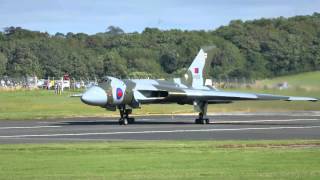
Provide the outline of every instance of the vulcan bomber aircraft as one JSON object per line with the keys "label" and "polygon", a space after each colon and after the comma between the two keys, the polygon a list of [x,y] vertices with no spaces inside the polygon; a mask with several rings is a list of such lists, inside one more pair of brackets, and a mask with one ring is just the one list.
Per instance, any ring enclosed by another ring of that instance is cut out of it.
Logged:
{"label": "vulcan bomber aircraft", "polygon": [[99,106],[108,110],[116,111],[119,108],[120,114],[119,125],[125,125],[130,124],[135,122],[135,119],[129,116],[132,112],[132,109],[139,108],[141,104],[150,104],[159,103],[163,104],[170,103],[176,103],[181,105],[188,104],[193,105],[195,110],[199,113],[195,121],[196,124],[209,124],[210,120],[206,117],[208,104],[230,103],[234,101],[253,100],[273,100],[296,101],[316,101],[319,99],[307,97],[298,97],[263,94],[222,91],[210,86],[205,86],[204,72],[204,68],[206,65],[207,53],[202,49],[201,49],[186,72],[183,77],[170,80],[135,79],[120,79],[108,76],[104,77],[99,85],[92,87],[82,94],[81,99],[85,104],[96,106]]}

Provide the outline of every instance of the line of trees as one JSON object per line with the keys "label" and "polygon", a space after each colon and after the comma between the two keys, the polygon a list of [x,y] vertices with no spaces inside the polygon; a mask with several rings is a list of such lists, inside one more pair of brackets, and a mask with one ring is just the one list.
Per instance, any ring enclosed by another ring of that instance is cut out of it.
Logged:
{"label": "line of trees", "polygon": [[288,18],[262,19],[244,22],[240,20],[231,21],[229,25],[210,31],[193,31],[171,30],[163,31],[156,28],[147,28],[141,33],[125,33],[120,27],[110,26],[105,32],[92,35],[81,33],[74,34],[70,32],[66,34],[58,33],[51,35],[47,33],[32,31],[18,27],[9,27],[0,32],[0,76],[6,75],[14,77],[18,76],[35,75],[39,77],[57,77],[67,73],[76,78],[85,77],[100,77],[106,75],[116,76],[121,78],[132,77],[167,77],[181,75],[192,61],[200,47],[215,45],[209,52],[210,65],[207,70],[209,75],[216,78],[235,77],[243,77],[256,79],[316,70],[320,70],[320,13],[307,16],[299,16]]}

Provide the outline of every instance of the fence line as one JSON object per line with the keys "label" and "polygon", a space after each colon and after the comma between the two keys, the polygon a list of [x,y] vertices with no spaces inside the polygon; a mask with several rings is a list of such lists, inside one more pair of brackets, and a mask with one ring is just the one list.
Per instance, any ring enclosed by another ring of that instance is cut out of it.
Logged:
{"label": "fence line", "polygon": [[[39,79],[36,77],[22,77],[14,78],[6,76],[0,78],[0,89],[54,89],[56,84],[60,83],[62,87],[72,90],[91,87],[93,85],[97,85],[98,81],[95,77],[94,79],[86,78],[77,79],[71,78],[69,80],[65,80],[62,78],[54,78],[52,77],[48,79]],[[256,81],[252,79],[242,78],[213,78],[206,80],[205,85],[209,85],[213,86],[217,88],[255,88],[259,86]]]}
{"label": "fence line", "polygon": [[17,89],[54,89],[56,85],[60,85],[63,88],[67,88],[71,90],[79,89],[83,88],[87,88],[97,84],[97,80],[95,78],[94,80],[87,78],[77,80],[75,79],[68,79],[68,80],[61,78],[38,79],[37,77],[18,77],[12,78],[14,77],[3,76],[5,77],[0,77],[0,89],[16,90]]}

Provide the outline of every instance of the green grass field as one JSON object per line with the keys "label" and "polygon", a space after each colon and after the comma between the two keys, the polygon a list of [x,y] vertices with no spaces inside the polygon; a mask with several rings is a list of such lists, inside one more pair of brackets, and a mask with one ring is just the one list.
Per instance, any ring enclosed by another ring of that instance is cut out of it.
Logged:
{"label": "green grass field", "polygon": [[[82,103],[79,98],[70,98],[69,96],[72,92],[65,92],[62,96],[54,95],[54,91],[38,90],[35,91],[16,91],[8,92],[4,91],[0,92],[0,119],[41,119],[71,117],[100,116],[104,117],[109,116],[118,116],[118,112],[106,111],[104,108],[89,106]],[[320,103],[306,102],[265,101],[244,101],[228,104],[224,104],[210,105],[207,111],[211,113],[232,112],[236,111],[240,112],[275,111],[306,111],[310,110],[315,111],[320,110]],[[134,114],[138,115],[159,114],[168,114],[193,113],[193,106],[189,105],[184,105],[171,104],[167,105],[143,105],[141,109],[134,110]],[[276,90],[245,90],[241,89],[237,91],[247,91],[291,95],[320,97],[320,93],[316,91],[286,90],[282,91]]]}
{"label": "green grass field", "polygon": [[[53,91],[40,90],[30,91],[27,90],[21,91],[0,91],[0,119],[29,119],[40,118],[42,119],[68,117],[95,116],[118,116],[118,112],[111,112],[101,108],[89,106],[82,103],[79,98],[70,98],[69,96],[75,92],[66,92],[61,96],[54,95]],[[306,96],[320,98],[320,72],[313,72],[309,73],[305,73],[292,76],[286,76],[277,78],[270,80],[259,81],[258,84],[271,85],[280,82],[287,81],[292,88],[285,90],[259,88],[247,89],[232,89],[229,91],[255,92],[297,96]],[[304,102],[265,101],[264,101],[243,101],[230,104],[225,104],[209,105],[208,112],[212,113],[235,112],[259,112],[263,111],[267,112],[288,111],[320,111],[320,103]],[[138,115],[159,114],[169,114],[190,113],[194,113],[192,105],[184,105],[170,104],[168,105],[143,105],[141,109],[134,110],[134,114]]]}
{"label": "green grass field", "polygon": [[[237,179],[320,179],[320,140],[285,140],[281,141],[125,141],[82,143],[36,144],[0,144],[0,179],[110,179]],[[53,91],[38,90],[34,91],[16,91],[10,92],[0,91],[0,119],[30,119],[39,118],[43,119],[88,116],[118,116],[118,112],[112,112],[96,107],[88,106],[82,103],[79,98],[70,98],[71,92],[66,92],[60,96],[54,95]],[[209,112],[214,113],[237,111],[244,112],[267,111],[285,111],[320,110],[320,103],[305,102],[263,101],[244,101],[230,104],[210,105]],[[286,95],[320,97],[319,87],[316,81],[310,81],[319,76],[312,76],[309,80],[305,76],[297,75],[292,81],[297,78],[310,88],[292,88],[287,90],[261,89],[233,89],[229,91],[239,91],[269,93]],[[182,106],[172,104],[168,105],[147,105],[133,112],[142,115],[149,114],[164,114],[193,113],[193,107],[189,105]],[[264,81],[265,84],[273,84],[279,80]]]}
{"label": "green grass field", "polygon": [[114,142],[63,144],[42,144],[0,145],[0,179],[113,179],[224,179],[320,179],[320,141],[316,141],[198,141],[180,141]]}
{"label": "green grass field", "polygon": [[293,88],[299,88],[307,90],[311,90],[318,91],[320,90],[320,71],[315,71],[317,72],[310,72],[298,74],[297,75],[283,76],[271,79],[262,80],[257,83],[259,85],[266,85],[271,86],[279,83],[288,82],[289,86],[290,86]]}

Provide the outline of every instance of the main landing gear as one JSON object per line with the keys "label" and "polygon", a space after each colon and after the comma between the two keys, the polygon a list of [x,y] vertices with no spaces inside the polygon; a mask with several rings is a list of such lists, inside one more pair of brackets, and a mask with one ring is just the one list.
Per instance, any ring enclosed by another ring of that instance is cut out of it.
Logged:
{"label": "main landing gear", "polygon": [[120,125],[124,125],[133,124],[135,121],[135,119],[131,117],[129,117],[129,113],[130,114],[132,113],[132,109],[128,109],[124,106],[119,106],[120,116],[119,123]]}
{"label": "main landing gear", "polygon": [[195,119],[195,124],[210,124],[210,120],[207,118],[203,118],[206,116],[207,112],[207,108],[208,104],[207,102],[195,101],[194,104],[194,109],[199,112],[199,115],[197,119]]}
{"label": "main landing gear", "polygon": [[202,112],[201,113],[200,111],[199,116],[196,120],[195,118],[195,124],[210,124],[210,120],[208,118],[204,118],[204,116]]}

